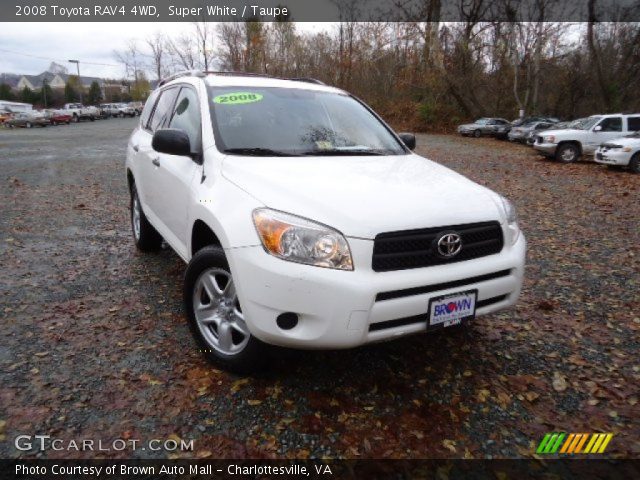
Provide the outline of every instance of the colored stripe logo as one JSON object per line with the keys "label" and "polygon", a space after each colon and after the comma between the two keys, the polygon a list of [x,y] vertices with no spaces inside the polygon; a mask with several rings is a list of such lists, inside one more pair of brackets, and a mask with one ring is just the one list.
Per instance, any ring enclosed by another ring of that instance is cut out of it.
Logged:
{"label": "colored stripe logo", "polygon": [[613,436],[613,433],[575,433],[553,432],[545,435],[538,447],[536,451],[537,454],[603,454]]}

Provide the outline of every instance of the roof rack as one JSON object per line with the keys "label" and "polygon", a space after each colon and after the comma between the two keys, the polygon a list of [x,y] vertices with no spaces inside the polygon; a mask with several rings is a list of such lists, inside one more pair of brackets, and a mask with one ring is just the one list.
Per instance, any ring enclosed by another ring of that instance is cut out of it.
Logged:
{"label": "roof rack", "polygon": [[286,78],[286,80],[303,82],[316,84],[321,85],[326,85],[325,83],[317,79],[308,77],[301,77],[297,78]]}
{"label": "roof rack", "polygon": [[257,73],[249,72],[245,72],[223,71],[204,71],[205,74],[219,75],[230,76],[239,76],[256,77],[275,78],[279,78],[266,74]]}
{"label": "roof rack", "polygon": [[174,74],[168,77],[162,79],[158,84],[158,86],[162,86],[171,81],[181,77],[190,76],[196,76],[202,78],[205,76],[205,72],[198,70],[184,70],[186,71],[181,71]]}
{"label": "roof rack", "polygon": [[190,76],[195,76],[203,79],[206,75],[237,76],[254,77],[277,79],[310,83],[321,85],[327,85],[323,82],[316,79],[307,77],[291,78],[275,77],[271,75],[259,73],[247,72],[220,71],[185,70],[176,73],[168,77],[164,78],[158,83],[158,87],[162,86],[171,81],[181,77]]}

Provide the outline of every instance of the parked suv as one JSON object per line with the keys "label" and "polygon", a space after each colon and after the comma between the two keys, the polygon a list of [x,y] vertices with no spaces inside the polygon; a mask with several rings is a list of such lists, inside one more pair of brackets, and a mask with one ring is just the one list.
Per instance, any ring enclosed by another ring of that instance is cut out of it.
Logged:
{"label": "parked suv", "polygon": [[552,157],[563,163],[571,163],[576,161],[583,155],[593,155],[599,145],[606,142],[636,131],[640,129],[640,114],[627,115],[619,114],[608,114],[591,116],[570,128],[558,130],[554,129],[545,131],[536,137],[534,148],[544,155]]}
{"label": "parked suv", "polygon": [[231,370],[246,371],[263,367],[267,344],[301,348],[345,348],[456,325],[515,304],[522,285],[525,257],[525,238],[519,229],[514,208],[507,199],[440,165],[413,153],[415,136],[395,133],[368,106],[344,91],[318,83],[236,74],[189,73],[172,77],[151,94],[127,146],[126,174],[131,198],[131,220],[134,242],[141,251],[158,249],[164,239],[187,264],[182,295],[190,328],[206,356]]}

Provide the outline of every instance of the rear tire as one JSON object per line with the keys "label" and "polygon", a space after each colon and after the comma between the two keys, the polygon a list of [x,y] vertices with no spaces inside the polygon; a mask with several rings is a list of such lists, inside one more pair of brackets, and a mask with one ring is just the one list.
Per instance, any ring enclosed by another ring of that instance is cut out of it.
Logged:
{"label": "rear tire", "polygon": [[633,156],[630,161],[628,167],[630,172],[636,174],[640,174],[640,152],[636,152]]}
{"label": "rear tire", "polygon": [[142,209],[135,184],[131,187],[131,200],[130,204],[132,232],[135,244],[138,249],[145,252],[158,250],[161,246],[163,238],[152,225],[148,221]]}
{"label": "rear tire", "polygon": [[473,132],[473,136],[476,138],[480,138],[482,134],[480,130],[478,129]]}
{"label": "rear tire", "polygon": [[568,144],[564,144],[558,147],[556,152],[555,159],[562,163],[573,163],[577,161],[580,155],[579,148],[574,144],[570,143]]}
{"label": "rear tire", "polygon": [[230,371],[245,374],[263,370],[268,364],[268,346],[251,335],[248,329],[238,300],[232,275],[223,249],[216,246],[208,246],[200,250],[191,258],[184,277],[184,304],[190,329],[206,358],[216,365]]}

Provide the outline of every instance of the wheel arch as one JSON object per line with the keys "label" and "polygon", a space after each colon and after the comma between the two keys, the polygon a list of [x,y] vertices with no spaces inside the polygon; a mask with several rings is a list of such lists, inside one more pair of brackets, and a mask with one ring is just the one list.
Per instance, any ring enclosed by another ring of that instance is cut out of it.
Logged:
{"label": "wheel arch", "polygon": [[208,246],[217,246],[222,247],[222,243],[217,235],[211,227],[207,223],[200,219],[196,219],[191,229],[191,236],[189,244],[190,252],[191,256],[195,255],[201,249]]}
{"label": "wheel arch", "polygon": [[127,181],[129,192],[131,192],[135,181],[133,174],[130,168],[127,168]]}
{"label": "wheel arch", "polygon": [[568,144],[572,144],[578,147],[578,154],[581,155],[583,154],[583,150],[581,142],[577,140],[564,140],[559,142],[556,151],[564,145]]}

